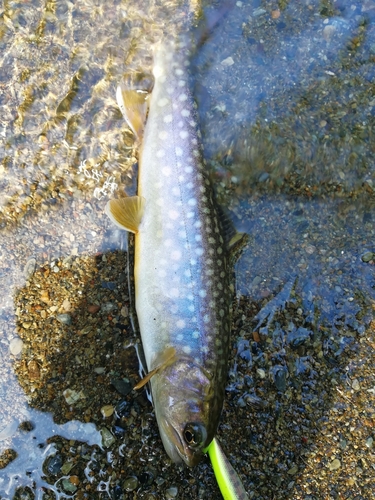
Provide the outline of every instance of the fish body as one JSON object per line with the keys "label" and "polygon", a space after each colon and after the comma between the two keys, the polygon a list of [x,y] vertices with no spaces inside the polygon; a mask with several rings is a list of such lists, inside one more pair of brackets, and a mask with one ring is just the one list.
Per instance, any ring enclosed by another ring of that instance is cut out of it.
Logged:
{"label": "fish body", "polygon": [[[192,466],[199,462],[215,435],[222,409],[227,368],[230,327],[230,280],[229,255],[209,180],[206,176],[200,141],[195,105],[189,86],[189,50],[183,40],[161,42],[154,52],[154,86],[149,101],[149,111],[143,134],[139,160],[137,210],[141,212],[135,228],[135,260],[134,264],[136,309],[148,371],[154,373],[150,380],[155,413],[165,449],[172,460]],[[126,114],[125,104],[120,102]]]}

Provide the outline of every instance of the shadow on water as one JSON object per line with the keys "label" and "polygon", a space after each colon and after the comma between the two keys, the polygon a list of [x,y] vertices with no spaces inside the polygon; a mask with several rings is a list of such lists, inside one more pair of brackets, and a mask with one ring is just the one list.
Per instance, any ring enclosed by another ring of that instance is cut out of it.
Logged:
{"label": "shadow on water", "polygon": [[[374,121],[375,10],[372,2],[263,2],[255,0],[237,3],[196,56],[198,95],[205,149],[219,201],[229,208],[237,228],[250,234],[250,243],[236,267],[237,280],[229,377],[219,439],[252,498],[310,500],[325,498],[372,499],[375,486],[374,456],[375,380],[373,371],[375,342]],[[218,498],[219,493],[208,461],[191,470],[170,464],[163,449],[151,406],[143,394],[135,396],[128,391],[138,376],[138,364],[128,323],[128,294],[124,272],[126,256],[119,251],[118,236],[114,229],[103,235],[102,204],[94,199],[108,196],[115,184],[129,185],[133,138],[124,127],[114,101],[115,89],[125,70],[150,65],[149,40],[159,34],[160,26],[146,33],[147,5],[102,7],[93,3],[48,3],[42,8],[34,1],[27,12],[17,7],[1,12],[0,44],[3,50],[0,67],[2,118],[1,208],[3,233],[1,251],[1,377],[1,448],[0,497],[8,499],[19,485],[18,498],[135,498]],[[64,199],[73,209],[64,213]]]}

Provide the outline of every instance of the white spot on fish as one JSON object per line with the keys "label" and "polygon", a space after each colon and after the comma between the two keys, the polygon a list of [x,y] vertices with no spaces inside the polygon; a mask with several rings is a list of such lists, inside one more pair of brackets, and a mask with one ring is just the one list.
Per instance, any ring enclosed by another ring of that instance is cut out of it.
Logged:
{"label": "white spot on fish", "polygon": [[176,322],[176,326],[179,328],[184,328],[185,326],[186,325],[184,320],[181,319]]}
{"label": "white spot on fish", "polygon": [[202,256],[203,254],[203,248],[199,247],[198,246],[195,250],[195,252],[198,256]]}
{"label": "white spot on fish", "polygon": [[198,293],[201,298],[202,298],[206,297],[207,293],[205,289],[200,289]]}
{"label": "white spot on fish", "polygon": [[157,103],[158,105],[158,106],[162,107],[166,106],[169,102],[169,99],[167,97],[163,97],[159,99]]}
{"label": "white spot on fish", "polygon": [[184,346],[183,349],[184,353],[189,354],[190,354],[192,349],[191,348],[190,346]]}
{"label": "white spot on fish", "polygon": [[171,258],[174,260],[180,260],[182,255],[181,251],[179,250],[173,250],[171,254]]}
{"label": "white spot on fish", "polygon": [[188,309],[190,312],[194,312],[195,308],[193,304],[192,304],[188,306]]}
{"label": "white spot on fish", "polygon": [[171,289],[170,290],[170,297],[176,298],[179,297],[179,289],[177,288],[173,288]]}
{"label": "white spot on fish", "polygon": [[187,213],[186,216],[188,218],[193,218],[195,215],[196,214],[192,211],[191,211]]}
{"label": "white spot on fish", "polygon": [[169,218],[173,220],[176,220],[180,215],[178,211],[174,210],[170,210],[168,213]]}
{"label": "white spot on fish", "polygon": [[196,228],[200,228],[201,226],[201,222],[202,221],[198,220],[194,223],[194,227]]}
{"label": "white spot on fish", "polygon": [[184,275],[189,278],[191,277],[191,273],[190,269],[186,269],[184,272]]}
{"label": "white spot on fish", "polygon": [[207,313],[206,315],[204,315],[203,319],[204,323],[208,323],[210,321],[210,317]]}
{"label": "white spot on fish", "polygon": [[179,68],[178,67],[175,71],[175,74],[179,76],[183,75],[184,71]]}
{"label": "white spot on fish", "polygon": [[179,196],[180,192],[179,188],[177,187],[173,187],[172,190],[173,195],[178,196]]}
{"label": "white spot on fish", "polygon": [[164,242],[164,244],[166,247],[170,247],[173,243],[174,242],[170,239],[166,239]]}
{"label": "white spot on fish", "polygon": [[181,333],[177,335],[176,338],[179,342],[180,341],[183,339],[183,334]]}
{"label": "white spot on fish", "polygon": [[191,166],[187,166],[186,168],[185,166],[185,172],[188,173],[192,173],[193,169]]}
{"label": "white spot on fish", "polygon": [[185,94],[181,94],[178,99],[182,102],[187,100],[187,95]]}
{"label": "white spot on fish", "polygon": [[181,111],[181,115],[184,117],[186,117],[190,116],[190,111],[188,109],[184,109]]}
{"label": "white spot on fish", "polygon": [[198,262],[194,259],[191,259],[190,262],[191,266],[195,266],[197,263]]}
{"label": "white spot on fish", "polygon": [[170,176],[171,172],[171,168],[169,167],[163,167],[162,170],[163,175],[168,176]]}
{"label": "white spot on fish", "polygon": [[182,87],[186,85],[186,81],[184,80],[179,80],[178,82],[178,86],[181,87]]}
{"label": "white spot on fish", "polygon": [[176,147],[175,150],[176,157],[177,156],[182,156],[183,152],[181,148],[180,147]]}
{"label": "white spot on fish", "polygon": [[192,337],[196,339],[199,338],[199,331],[193,331],[192,333]]}
{"label": "white spot on fish", "polygon": [[161,149],[162,150],[158,150],[156,154],[157,157],[160,158],[164,157],[165,155],[165,151]]}
{"label": "white spot on fish", "polygon": [[168,133],[168,132],[164,130],[164,131],[159,132],[159,138],[163,140],[167,139],[169,134]]}
{"label": "white spot on fish", "polygon": [[165,116],[163,120],[166,123],[171,123],[173,119],[173,116],[170,114],[169,114]]}
{"label": "white spot on fish", "polygon": [[188,201],[188,205],[193,206],[195,206],[197,204],[197,200],[194,198],[190,198]]}
{"label": "white spot on fish", "polygon": [[188,132],[186,130],[182,130],[181,132],[180,130],[179,136],[183,139],[187,138],[188,136]]}
{"label": "white spot on fish", "polygon": [[181,122],[178,122],[178,127],[182,128],[184,126],[184,122],[183,121],[179,121]]}
{"label": "white spot on fish", "polygon": [[198,242],[202,240],[202,238],[200,234],[196,234],[198,235],[195,235],[195,241],[197,241]]}
{"label": "white spot on fish", "polygon": [[164,205],[164,200],[163,198],[159,198],[156,200],[156,204],[161,207],[162,206]]}
{"label": "white spot on fish", "polygon": [[194,296],[192,294],[188,294],[187,297],[189,301],[193,301],[194,300]]}

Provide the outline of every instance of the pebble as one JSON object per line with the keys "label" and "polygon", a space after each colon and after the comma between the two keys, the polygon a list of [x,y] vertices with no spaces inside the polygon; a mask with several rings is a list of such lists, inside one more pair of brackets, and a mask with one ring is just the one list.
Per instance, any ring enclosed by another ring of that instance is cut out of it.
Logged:
{"label": "pebble", "polygon": [[63,479],[62,482],[62,486],[65,492],[70,493],[74,493],[77,489],[77,488],[74,484],[73,485],[69,479]]}
{"label": "pebble", "polygon": [[108,448],[116,441],[114,437],[110,431],[105,427],[103,427],[100,431],[102,438],[102,445],[104,448]]}
{"label": "pebble", "polygon": [[370,450],[373,446],[373,441],[374,441],[372,437],[369,437],[366,441],[366,447],[370,448]]}
{"label": "pebble", "polygon": [[66,325],[70,325],[72,321],[71,315],[66,313],[63,313],[58,315],[57,314],[56,318],[59,322]]}
{"label": "pebble", "polygon": [[23,272],[26,279],[27,280],[29,280],[34,273],[36,268],[36,259],[34,258],[30,258],[27,262],[24,268]]}
{"label": "pebble", "polygon": [[23,346],[24,345],[22,340],[18,337],[13,337],[15,338],[11,339],[9,346],[10,351],[12,355],[16,356],[22,352]]}
{"label": "pebble", "polygon": [[81,392],[76,391],[71,389],[67,389],[63,391],[63,395],[67,404],[72,405],[76,403],[81,397],[82,396]]}
{"label": "pebble", "polygon": [[234,63],[234,61],[232,57],[229,57],[221,61],[221,65],[225,67],[228,67],[233,65]]}
{"label": "pebble", "polygon": [[132,476],[127,478],[126,478],[123,483],[123,489],[128,492],[134,491],[138,486],[138,478],[134,476]]}
{"label": "pebble", "polygon": [[332,471],[338,470],[341,466],[341,463],[339,459],[334,459],[329,465],[329,470]]}
{"label": "pebble", "polygon": [[176,486],[172,486],[166,490],[165,495],[166,499],[172,499],[177,497],[178,492],[178,488]]}
{"label": "pebble", "polygon": [[88,312],[91,314],[95,314],[100,310],[100,306],[95,304],[92,304],[87,307]]}
{"label": "pebble", "polygon": [[366,263],[369,262],[375,258],[375,254],[372,252],[366,252],[361,256],[362,261]]}
{"label": "pebble", "polygon": [[360,390],[360,384],[358,380],[359,379],[354,379],[352,382],[352,386],[353,390],[358,391]]}
{"label": "pebble", "polygon": [[103,418],[107,418],[113,415],[114,411],[114,407],[111,405],[106,405],[102,407],[100,411],[103,416]]}

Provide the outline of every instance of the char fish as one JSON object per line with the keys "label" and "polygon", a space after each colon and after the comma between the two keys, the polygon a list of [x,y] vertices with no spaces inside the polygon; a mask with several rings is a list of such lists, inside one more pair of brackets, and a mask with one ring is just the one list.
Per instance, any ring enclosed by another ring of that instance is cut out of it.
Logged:
{"label": "char fish", "polygon": [[189,43],[181,38],[175,41],[163,40],[154,51],[154,86],[150,97],[135,90],[120,88],[117,93],[118,103],[125,117],[140,143],[137,195],[109,201],[105,210],[110,218],[121,227],[135,233],[135,257],[134,269],[136,309],[150,381],[154,409],[165,450],[174,462],[184,462],[189,466],[194,466],[200,461],[215,435],[222,409],[227,371],[230,328],[231,288],[231,257],[206,171],[197,119],[196,107],[189,85]]}

